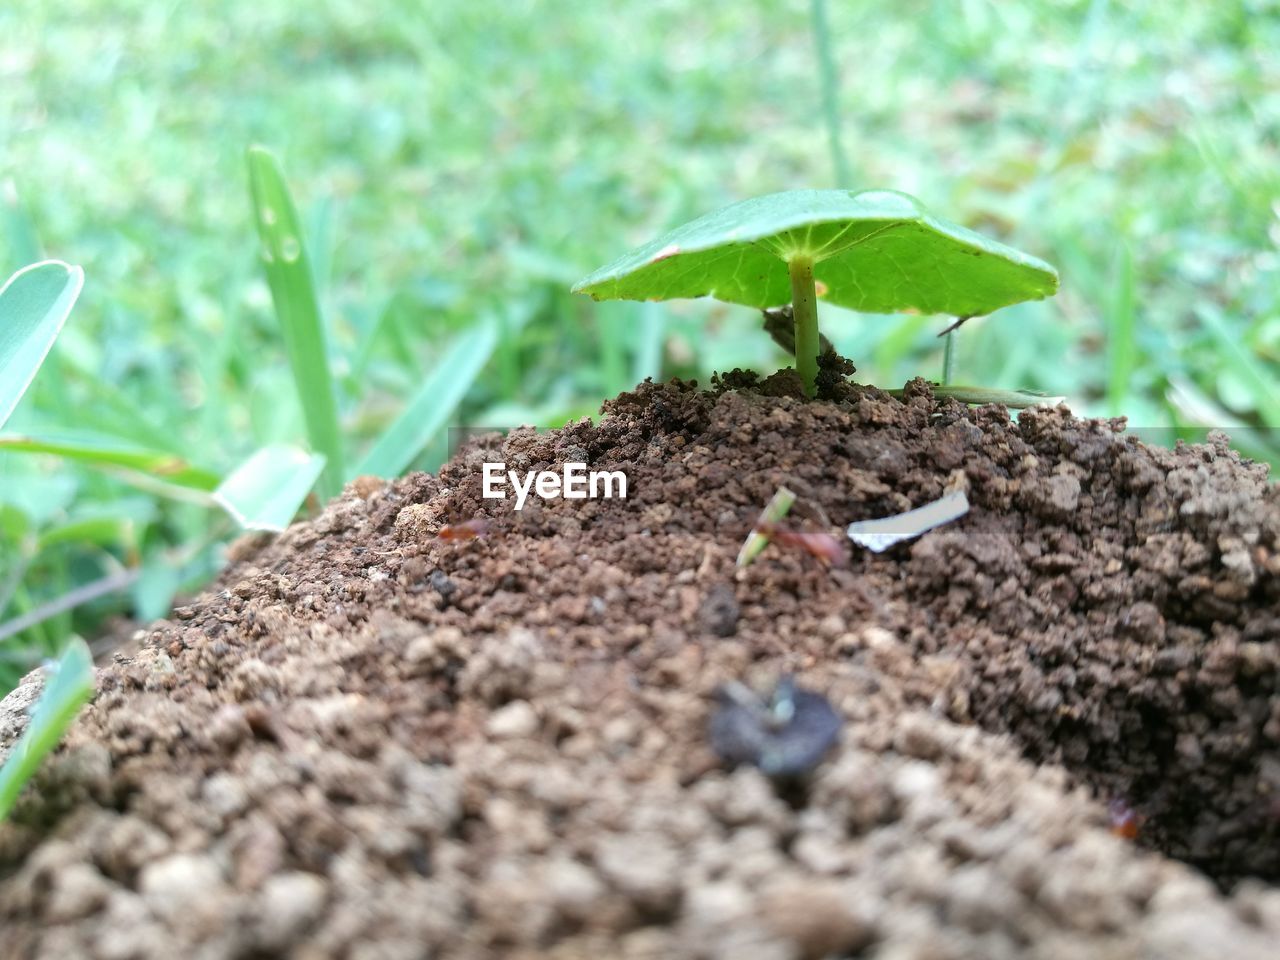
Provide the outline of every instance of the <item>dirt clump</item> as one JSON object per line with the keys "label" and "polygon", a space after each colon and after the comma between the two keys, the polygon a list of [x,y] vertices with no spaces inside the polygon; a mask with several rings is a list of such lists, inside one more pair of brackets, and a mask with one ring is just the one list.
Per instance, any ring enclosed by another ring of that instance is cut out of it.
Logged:
{"label": "dirt clump", "polygon": [[[216,588],[145,632],[137,649],[100,670],[97,696],[0,833],[0,955],[7,957],[392,958],[751,958],[1272,957],[1280,932],[1280,491],[1221,441],[1169,451],[1143,446],[1111,421],[1078,421],[1063,408],[1007,413],[938,399],[918,380],[897,400],[873,388],[841,388],[833,399],[806,403],[781,379],[726,375],[710,393],[685,383],[647,384],[608,403],[603,421],[473,441],[437,475],[353,485],[316,519],[241,551]],[[841,739],[799,789],[783,789],[754,767],[725,768],[708,746],[717,688],[735,680],[763,693],[785,676],[825,696],[843,720]],[[965,518],[877,556],[850,545],[846,568],[772,546],[741,572],[733,559],[765,502],[783,483],[799,495],[795,516],[830,529],[920,506],[960,482],[974,507]],[[481,464],[489,460],[523,472],[575,462],[628,474],[627,499],[509,501],[481,498]],[[438,541],[441,525],[487,518],[485,537]],[[21,707],[0,711],[0,753],[21,728]],[[1134,840],[1108,822],[1120,808],[1141,823]],[[30,702],[34,676],[6,704]]]}

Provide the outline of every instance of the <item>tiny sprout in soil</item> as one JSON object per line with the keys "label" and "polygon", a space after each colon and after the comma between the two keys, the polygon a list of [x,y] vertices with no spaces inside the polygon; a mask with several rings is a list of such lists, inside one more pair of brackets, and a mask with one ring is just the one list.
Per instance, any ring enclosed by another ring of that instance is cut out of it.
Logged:
{"label": "tiny sprout in soil", "polygon": [[578,283],[573,289],[597,299],[661,300],[707,296],[764,310],[790,304],[793,313],[796,368],[810,397],[815,394],[820,350],[817,300],[868,313],[918,312],[968,318],[987,314],[1007,305],[1054,294],[1059,276],[1051,265],[960,226],[930,215],[916,199],[895,191],[796,190],[748,199],[701,217],[631,251]]}
{"label": "tiny sprout in soil", "polygon": [[786,487],[779,487],[761,513],[755,525],[740,549],[736,562],[738,567],[746,567],[771,542],[776,542],[781,547],[805,552],[831,566],[842,567],[847,566],[848,558],[840,541],[828,533],[817,531],[802,531],[784,526],[781,522],[789,512],[795,501],[795,494]]}

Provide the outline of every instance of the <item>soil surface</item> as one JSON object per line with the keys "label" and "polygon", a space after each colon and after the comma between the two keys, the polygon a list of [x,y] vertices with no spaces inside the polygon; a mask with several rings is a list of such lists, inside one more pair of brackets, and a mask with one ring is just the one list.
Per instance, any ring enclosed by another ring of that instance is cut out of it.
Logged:
{"label": "soil surface", "polygon": [[[687,384],[646,385],[607,404],[603,422],[475,440],[437,475],[355,483],[319,517],[269,542],[244,541],[218,587],[147,631],[99,672],[98,693],[0,833],[0,956],[126,958],[819,958],[1275,958],[1280,925],[1280,490],[1221,441],[1170,451],[1145,447],[1112,422],[1075,420],[1064,407],[1021,413],[937,401],[919,380],[900,399],[828,378],[828,400],[803,402],[792,378],[733,374],[705,393]],[[807,776],[778,784],[750,765],[728,769],[709,746],[718,686],[734,681],[765,692],[786,675],[827,700],[844,722],[838,742]],[[575,462],[627,472],[627,500],[481,500],[481,463],[500,460],[520,472]],[[791,523],[840,535],[845,567],[773,543],[743,571],[733,559],[765,502],[783,483],[799,495]],[[878,555],[855,547],[840,532],[847,523],[917,507],[960,485],[974,506],[966,517]],[[0,754],[12,744],[40,678],[33,676],[0,709]],[[437,539],[440,526],[487,517],[487,535],[468,540]]]}

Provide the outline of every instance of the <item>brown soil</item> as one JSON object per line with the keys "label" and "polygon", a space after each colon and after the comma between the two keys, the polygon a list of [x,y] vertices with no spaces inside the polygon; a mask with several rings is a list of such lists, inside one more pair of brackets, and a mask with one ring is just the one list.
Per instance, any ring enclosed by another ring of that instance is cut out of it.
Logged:
{"label": "brown soil", "polygon": [[[246,545],[218,588],[142,634],[137,650],[100,671],[98,695],[0,833],[0,957],[380,958],[467,957],[818,958],[1274,957],[1280,927],[1280,490],[1221,442],[1171,451],[1143,447],[1116,423],[1074,420],[1064,408],[1021,414],[936,401],[919,380],[898,401],[875,389],[832,387],[836,400],[803,403],[786,376],[757,386],[739,374],[708,394],[683,384],[647,385],[610,403],[603,423],[477,441],[436,476],[354,484],[320,516],[266,545]],[[828,697],[845,721],[840,743],[803,784],[775,785],[752,767],[725,770],[707,745],[716,686],[736,679],[763,690],[785,673]],[[878,556],[852,547],[844,570],[774,545],[742,573],[732,561],[760,508],[781,483],[800,494],[794,517],[829,528],[910,508],[965,482],[974,508],[966,518]],[[628,472],[629,500],[482,502],[481,461],[527,470],[574,461]],[[488,516],[489,535],[469,542],[437,541],[440,524]],[[0,710],[0,753],[13,741],[34,678]],[[1112,834],[1107,805],[1129,806],[1144,820],[1136,842]]]}

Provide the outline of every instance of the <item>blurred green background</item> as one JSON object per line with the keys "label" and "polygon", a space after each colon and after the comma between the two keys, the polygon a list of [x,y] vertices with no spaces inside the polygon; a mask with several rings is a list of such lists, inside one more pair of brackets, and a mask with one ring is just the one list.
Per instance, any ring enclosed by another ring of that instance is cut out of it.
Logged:
{"label": "blurred green background", "polygon": [[[457,334],[484,320],[505,333],[454,422],[556,425],[643,379],[785,365],[751,311],[703,303],[597,305],[566,293],[570,283],[629,247],[702,212],[754,194],[801,187],[893,187],[917,195],[934,211],[1048,259],[1062,271],[1062,294],[967,324],[958,342],[957,381],[1062,394],[1078,414],[1123,415],[1161,441],[1229,426],[1244,453],[1280,463],[1280,10],[1274,2],[1105,2],[969,0],[830,3],[827,20],[840,83],[833,90],[853,182],[835,184],[809,0],[651,0],[633,3],[322,0],[307,5],[257,0],[212,3],[142,0],[12,0],[0,9],[0,276],[46,254],[85,266],[86,293],[7,433],[90,431],[100,439],[167,452],[222,473],[265,442],[302,440],[304,428],[264,276],[247,187],[244,148],[260,142],[281,155],[303,218],[323,305],[344,433],[357,453],[380,436]],[[52,458],[0,452],[0,628],[36,611],[41,622],[0,641],[0,690],[74,631],[92,632],[111,615],[160,616],[175,591],[205,582],[234,533],[223,516],[178,498],[154,475],[110,473]],[[823,330],[859,365],[858,380],[889,386],[940,372],[942,317],[864,318],[826,308]],[[76,589],[131,572],[129,589],[45,618],[46,605]],[[438,440],[417,461],[428,468],[444,455]]]}

